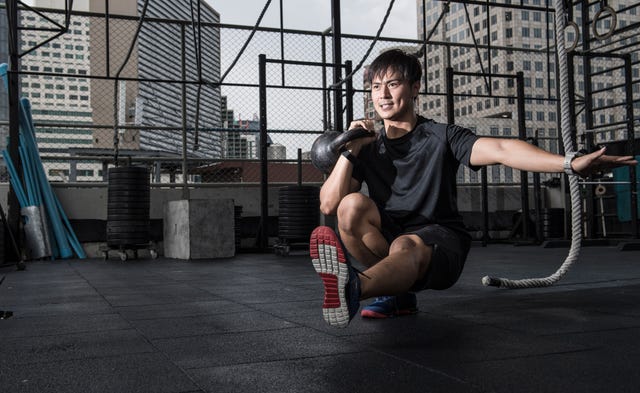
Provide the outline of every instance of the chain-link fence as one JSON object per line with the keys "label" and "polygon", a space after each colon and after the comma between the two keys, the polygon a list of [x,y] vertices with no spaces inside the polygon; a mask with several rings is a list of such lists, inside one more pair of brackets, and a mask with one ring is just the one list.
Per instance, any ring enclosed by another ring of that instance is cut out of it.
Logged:
{"label": "chain-link fence", "polygon": [[[553,23],[553,12],[475,5],[466,19],[461,6],[452,8],[438,24],[427,26],[434,33],[428,46],[420,40],[408,40],[347,35],[341,36],[342,60],[357,68],[352,76],[353,96],[346,96],[344,84],[335,85],[331,35],[327,33],[219,25],[212,13],[196,24],[190,18],[163,19],[157,10],[140,18],[141,10],[133,10],[129,16],[86,12],[24,11],[20,12],[20,94],[30,100],[40,151],[51,181],[76,182],[102,182],[108,167],[133,160],[152,167],[153,183],[211,184],[260,182],[261,126],[261,104],[263,108],[270,182],[321,182],[323,177],[307,160],[311,144],[320,132],[335,128],[337,110],[344,128],[350,119],[374,116],[363,78],[366,66],[381,51],[396,46],[421,54],[424,64],[424,81],[418,107],[421,114],[442,121],[451,120],[474,129],[480,135],[526,138],[553,152],[561,152]],[[637,110],[640,93],[637,38],[636,6],[619,7],[618,26],[622,33],[595,43],[615,57],[590,59],[589,70],[583,56],[574,56],[573,62],[578,144],[628,140],[628,106]],[[492,168],[488,174],[491,183],[519,183],[519,175],[508,168]],[[266,68],[266,93],[261,102],[258,59],[261,54],[271,61]],[[524,110],[518,114],[516,72],[523,72]],[[461,183],[478,183],[478,174],[463,168],[458,178]],[[69,26],[60,34],[50,31],[57,26]],[[450,82],[446,79],[449,66],[454,74]],[[625,55],[629,58],[630,69],[624,69]],[[447,93],[454,95],[449,106]],[[336,104],[335,88],[341,99]]]}

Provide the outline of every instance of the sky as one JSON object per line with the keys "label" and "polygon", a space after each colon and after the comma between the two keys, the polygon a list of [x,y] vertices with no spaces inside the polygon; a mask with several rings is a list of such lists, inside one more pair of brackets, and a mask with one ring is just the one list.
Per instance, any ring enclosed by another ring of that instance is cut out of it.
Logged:
{"label": "sky", "polygon": [[[341,29],[343,34],[353,34],[369,36],[375,36],[390,4],[390,0],[341,0]],[[331,8],[332,0],[282,0],[284,28],[289,29],[319,32],[331,27]],[[255,25],[268,0],[205,0],[219,13],[221,23],[249,26]],[[381,36],[386,37],[409,39],[417,39],[416,0],[395,0],[394,4]],[[317,125],[318,130],[322,128],[320,113],[309,114],[309,108],[314,107],[305,96],[298,99],[303,105],[284,104],[289,108],[281,117],[278,111],[270,112],[269,126],[276,128],[308,129]],[[274,143],[281,143],[287,147],[287,158],[295,158],[297,148],[301,147],[304,152],[308,150],[317,135],[290,136],[292,134],[271,134]],[[245,117],[258,112],[257,97],[237,97],[232,93],[223,91],[227,96],[229,106],[234,108],[238,117],[240,113]],[[260,26],[280,28],[280,0],[272,0]],[[244,61],[255,54],[245,54]],[[290,119],[297,119],[301,124],[295,123]],[[316,106],[321,111],[321,103]],[[358,57],[352,61],[360,61]],[[278,106],[271,103],[270,107]]]}
{"label": "sky", "polygon": [[[322,31],[331,26],[331,0],[272,0],[261,24],[262,27],[280,27],[279,14],[280,1],[282,1],[284,11],[283,14],[284,28],[317,31]],[[343,34],[358,34],[374,36],[380,25],[389,6],[389,1],[375,0],[341,0],[341,28]],[[221,23],[253,26],[256,22],[265,5],[268,0],[206,0],[214,9],[220,13]],[[417,39],[416,16],[416,0],[396,0],[381,36],[413,39]]]}

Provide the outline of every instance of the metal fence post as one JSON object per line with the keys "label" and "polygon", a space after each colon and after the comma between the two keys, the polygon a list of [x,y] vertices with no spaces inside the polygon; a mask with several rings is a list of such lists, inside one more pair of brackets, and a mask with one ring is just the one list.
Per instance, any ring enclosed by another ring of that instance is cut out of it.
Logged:
{"label": "metal fence post", "polygon": [[266,69],[266,55],[260,53],[259,58],[259,77],[260,129],[260,164],[261,174],[260,178],[261,198],[261,210],[260,223],[257,236],[257,242],[258,248],[264,251],[268,246],[268,171],[267,148],[267,108]]}

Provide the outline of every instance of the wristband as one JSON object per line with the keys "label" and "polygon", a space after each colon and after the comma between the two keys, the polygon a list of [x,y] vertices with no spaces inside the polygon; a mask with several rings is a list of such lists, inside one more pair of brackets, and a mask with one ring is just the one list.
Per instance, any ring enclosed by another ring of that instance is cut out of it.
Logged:
{"label": "wristband", "polygon": [[568,175],[572,175],[581,176],[576,172],[575,172],[571,165],[572,161],[576,158],[584,155],[586,153],[585,152],[581,150],[581,151],[570,152],[565,155],[563,165],[564,172]]}
{"label": "wristband", "polygon": [[356,156],[354,156],[349,150],[345,150],[340,154],[344,157],[349,161],[355,166],[356,165],[358,161]]}

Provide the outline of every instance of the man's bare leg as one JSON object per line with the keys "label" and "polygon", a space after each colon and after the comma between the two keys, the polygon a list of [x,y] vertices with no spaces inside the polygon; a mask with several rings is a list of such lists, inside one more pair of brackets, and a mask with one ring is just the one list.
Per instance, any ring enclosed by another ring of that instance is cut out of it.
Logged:
{"label": "man's bare leg", "polygon": [[373,201],[364,195],[359,193],[352,193],[343,198],[338,208],[337,214],[338,220],[338,227],[341,239],[350,254],[358,261],[366,266],[372,266],[388,255],[389,249],[389,244],[383,236],[381,232],[381,221],[378,210]]}
{"label": "man's bare leg", "polygon": [[431,258],[433,250],[432,246],[426,246],[418,236],[414,235],[406,235],[398,238],[393,242],[390,248],[390,252],[388,256],[369,268],[364,273],[368,278],[361,279],[361,299],[386,295],[395,295],[405,293],[421,278],[426,274]]}
{"label": "man's bare leg", "polygon": [[365,272],[366,276],[362,280],[362,299],[378,296],[384,296],[405,293],[412,287],[415,282],[426,274],[432,255],[432,247],[424,244],[421,238],[415,235],[406,235],[396,238],[390,247],[381,232],[381,219],[377,208],[371,199],[360,193],[352,193],[343,198],[338,209],[338,226],[342,241],[349,252],[360,262],[369,267]]}

